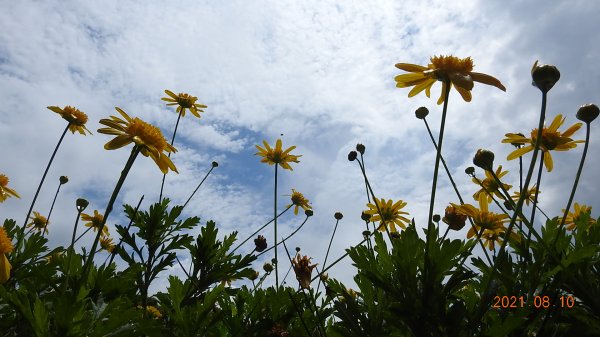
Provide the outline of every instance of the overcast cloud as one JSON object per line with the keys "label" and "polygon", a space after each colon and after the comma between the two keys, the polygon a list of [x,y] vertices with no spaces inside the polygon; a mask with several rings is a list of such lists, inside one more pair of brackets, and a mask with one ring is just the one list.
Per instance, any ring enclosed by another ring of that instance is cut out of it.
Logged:
{"label": "overcast cloud", "polygon": [[[406,200],[407,209],[420,227],[426,220],[435,152],[422,122],[414,117],[414,110],[421,105],[430,108],[429,124],[437,133],[442,107],[435,104],[442,86],[435,84],[431,100],[423,95],[408,99],[408,89],[395,89],[394,76],[401,73],[393,64],[400,62],[427,64],[431,55],[446,54],[474,58],[475,70],[496,76],[507,88],[507,92],[476,83],[470,104],[452,91],[443,152],[465,199],[474,204],[471,194],[478,189],[463,172],[478,147],[495,151],[497,163],[509,170],[508,183],[518,186],[518,162],[504,160],[513,148],[500,142],[506,132],[529,132],[537,126],[541,93],[531,85],[530,70],[534,60],[557,65],[562,77],[549,96],[548,119],[561,112],[567,116],[565,128],[576,122],[575,113],[582,103],[599,103],[600,85],[598,19],[600,4],[594,1],[437,1],[219,1],[104,1],[100,2],[46,1],[0,1],[0,142],[2,149],[0,172],[6,174],[23,199],[11,199],[0,205],[0,219],[13,218],[22,223],[45,166],[66,122],[45,107],[72,105],[88,114],[91,136],[67,133],[34,209],[47,214],[61,174],[71,179],[62,189],[49,226],[51,246],[67,245],[75,216],[74,200],[79,197],[90,199],[89,211],[103,210],[130,150],[104,151],[103,146],[110,138],[97,132],[99,120],[115,114],[115,106],[156,125],[170,138],[178,115],[161,101],[164,89],[192,94],[208,107],[199,121],[188,113],[180,122],[173,160],[181,174],[168,174],[165,195],[182,205],[216,159],[220,164],[186,209],[186,215],[216,220],[222,234],[237,230],[243,239],[271,218],[273,193],[273,167],[260,163],[253,145],[282,138],[285,146],[297,145],[295,153],[303,155],[293,172],[280,170],[279,201],[283,210],[294,187],[313,203],[315,215],[288,246],[299,246],[318,263],[322,263],[337,210],[344,214],[334,242],[329,262],[361,239],[364,226],[359,217],[367,202],[359,167],[345,158],[358,142],[366,145],[366,167],[375,192],[380,197]],[[582,150],[581,145],[576,150],[554,154],[555,170],[542,178],[540,205],[549,215],[557,215],[565,206]],[[145,194],[144,209],[158,198],[162,174],[149,158],[138,158],[116,204],[134,204]],[[593,206],[595,217],[600,209],[598,194],[600,135],[593,129],[588,159],[575,201]],[[441,214],[448,203],[458,201],[442,171],[435,210]],[[329,274],[351,284],[352,266],[347,259]],[[288,233],[304,219],[286,214],[281,221],[281,232]],[[109,220],[110,225],[125,222],[119,205]],[[263,233],[272,244],[272,231]],[[450,235],[463,239],[466,231]]]}

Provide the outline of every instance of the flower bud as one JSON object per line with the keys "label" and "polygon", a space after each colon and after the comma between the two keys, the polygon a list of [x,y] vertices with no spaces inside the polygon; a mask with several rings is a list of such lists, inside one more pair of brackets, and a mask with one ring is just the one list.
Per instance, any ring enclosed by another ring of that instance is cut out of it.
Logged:
{"label": "flower bud", "polygon": [[540,89],[543,93],[547,93],[555,84],[560,78],[560,72],[555,66],[551,65],[538,65],[538,61],[536,61],[533,66],[531,71],[532,79],[532,84]]}
{"label": "flower bud", "polygon": [[428,114],[429,114],[429,110],[425,107],[419,107],[415,112],[415,116],[419,119],[425,119]]}
{"label": "flower bud", "polygon": [[334,218],[337,220],[341,220],[343,218],[343,214],[341,212],[337,212],[334,214]]}
{"label": "flower bud", "polygon": [[435,222],[439,222],[441,218],[439,214],[435,214],[434,216],[433,214],[432,220]]}
{"label": "flower bud", "polygon": [[366,239],[370,236],[371,232],[368,230],[366,230],[362,232],[363,237]]}
{"label": "flower bud", "polygon": [[576,117],[580,120],[588,124],[590,123],[598,117],[600,113],[600,109],[594,104],[587,104],[580,107],[577,112]]}
{"label": "flower bud", "polygon": [[473,175],[475,171],[474,167],[470,167],[472,166],[468,167],[465,169],[465,173],[468,175],[472,176]]}
{"label": "flower bud", "polygon": [[301,248],[300,247],[296,247],[295,250],[298,254],[301,250]]}
{"label": "flower bud", "polygon": [[218,165],[218,162],[214,161],[212,163],[212,167],[214,168],[218,167],[219,163]]}
{"label": "flower bud", "polygon": [[348,155],[348,159],[349,161],[353,161],[356,160],[357,156],[357,152],[355,151],[350,151]]}
{"label": "flower bud", "polygon": [[329,278],[327,273],[322,273],[321,275],[320,273],[320,277],[319,275],[321,281],[324,282],[326,282]]}
{"label": "flower bud", "polygon": [[362,155],[364,155],[365,151],[365,147],[364,145],[359,143],[359,144],[356,145],[356,151],[357,151]]}
{"label": "flower bud", "polygon": [[306,211],[305,209],[305,215],[308,217],[313,216],[314,213],[313,212],[311,209],[307,209]]}
{"label": "flower bud", "polygon": [[277,264],[277,259],[273,258],[272,257],[271,262],[273,265]]}
{"label": "flower bud", "polygon": [[263,266],[263,270],[267,273],[271,273],[273,270],[274,269],[272,264],[268,263],[265,263]]}
{"label": "flower bud", "polygon": [[367,213],[363,211],[361,214],[361,219],[364,221],[369,221],[371,217],[371,214]]}
{"label": "flower bud", "polygon": [[458,214],[456,208],[453,206],[448,206],[445,210],[445,215],[442,220],[442,221],[448,225],[450,229],[457,231],[463,228],[467,219],[467,216],[462,214]]}
{"label": "flower bud", "polygon": [[259,236],[255,239],[254,240],[255,245],[255,249],[257,252],[261,252],[265,250],[267,247],[267,242],[265,237],[261,235],[257,235]]}
{"label": "flower bud", "polygon": [[79,212],[81,212],[85,210],[85,209],[89,204],[89,203],[86,199],[80,198],[79,197],[76,201],[76,207]]}
{"label": "flower bud", "polygon": [[60,176],[59,181],[61,185],[66,184],[68,181],[68,177],[66,176]]}
{"label": "flower bud", "polygon": [[510,203],[507,199],[505,202],[504,200],[504,206],[505,206],[507,210],[512,211],[513,209],[511,202]]}
{"label": "flower bud", "polygon": [[252,281],[256,280],[259,276],[259,272],[257,271],[253,271],[253,272],[248,278]]}
{"label": "flower bud", "polygon": [[494,153],[490,151],[481,149],[479,149],[475,155],[473,159],[473,163],[477,166],[483,169],[488,171],[492,171],[493,169]]}

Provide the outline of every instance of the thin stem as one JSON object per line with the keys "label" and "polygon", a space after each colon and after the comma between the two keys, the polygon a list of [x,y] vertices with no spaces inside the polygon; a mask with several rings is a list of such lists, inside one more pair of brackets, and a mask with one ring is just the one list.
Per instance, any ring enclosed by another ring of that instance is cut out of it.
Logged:
{"label": "thin stem", "polygon": [[[306,217],[300,226],[293,231],[293,232],[283,239],[277,243],[277,247],[278,246],[282,244],[286,244],[284,243],[300,230],[307,221],[309,217],[307,215]],[[271,250],[275,248],[275,245],[263,251],[256,255],[257,258]]]}
{"label": "thin stem", "polygon": [[279,261],[278,259],[277,228],[277,182],[278,184],[277,176],[277,172],[278,164],[275,165],[274,176],[274,211],[273,209],[274,217],[274,236],[275,258],[275,271],[276,285],[276,289],[280,288],[279,287],[278,268]]}
{"label": "thin stem", "polygon": [[[388,228],[385,220],[383,216],[381,215],[383,214],[380,207],[379,203],[376,198],[366,174],[363,164],[359,161],[357,159],[357,162],[360,168],[364,178],[366,184],[368,189],[373,197],[373,201],[376,207],[378,214],[380,214],[381,222],[380,220],[381,223],[379,227],[383,226],[387,234],[389,239],[391,240],[391,235]],[[374,229],[377,230],[378,226]],[[374,226],[375,228],[375,223]]]}
{"label": "thin stem", "polygon": [[[368,186],[365,180],[365,187],[368,200],[368,203],[371,203],[369,192]],[[362,166],[363,171],[366,171],[366,168],[364,162],[363,154],[361,153],[360,152],[360,156],[363,167]]]}
{"label": "thin stem", "polygon": [[74,225],[71,243],[68,249],[67,248],[67,253],[69,254],[67,265],[65,273],[65,282],[63,285],[63,289],[66,289],[68,281],[68,279],[70,275],[70,269],[72,257],[75,252],[73,248],[75,242],[75,238],[77,230],[77,226],[80,219],[80,216],[82,212],[83,211],[78,209],[76,220]]}
{"label": "thin stem", "polygon": [[59,140],[52,154],[50,159],[44,172],[33,199],[23,225],[24,226],[26,225],[36,201],[44,181],[47,174],[55,156],[57,152],[57,151],[61,144],[67,131],[68,131],[70,124],[71,123],[68,123]]}
{"label": "thin stem", "polygon": [[[336,223],[328,246],[324,261],[322,266],[325,268],[328,257],[332,243],[334,237],[339,223],[339,220],[336,219]],[[316,292],[317,291],[318,292],[320,285],[320,283],[318,283]]]}
{"label": "thin stem", "polygon": [[215,167],[216,166],[211,166],[211,169],[209,170],[205,176],[197,186],[195,190],[193,192],[189,197],[183,206],[182,209],[185,208],[192,198],[197,191]]}
{"label": "thin stem", "polygon": [[[176,124],[172,137],[170,144],[172,146],[173,146],[180,119],[182,115],[182,113],[179,113],[178,116]],[[162,199],[164,184],[166,176],[166,173],[164,173],[162,179],[160,192],[159,197],[159,204],[162,200]],[[171,154],[171,152],[168,153],[168,158],[170,158]]]}
{"label": "thin stem", "polygon": [[[255,236],[253,235],[255,235],[262,230],[271,223],[275,220],[275,218],[273,219],[272,219],[250,235],[233,249],[232,252],[233,253],[244,244],[249,240]],[[277,218],[281,216],[289,210],[293,205],[290,205],[276,217]]]}
{"label": "thin stem", "polygon": [[[138,211],[144,198],[144,195],[142,195],[134,211],[133,217],[131,218],[129,223],[126,229],[127,233],[129,231],[132,225],[134,220],[137,216]],[[108,265],[112,264],[113,261],[121,246],[123,241],[123,237],[121,237],[118,244],[117,245],[113,250],[110,255],[110,260],[108,264]],[[106,265],[106,261],[105,259],[105,263]]]}
{"label": "thin stem", "polygon": [[558,238],[558,234],[562,229],[564,225],[574,197],[578,184],[582,171],[588,149],[590,134],[591,130],[590,129],[590,123],[586,121],[586,136],[583,153],[580,162],[574,183],[572,189],[567,205],[564,211],[563,217],[556,236],[551,246],[555,245]]}
{"label": "thin stem", "polygon": [[[537,206],[539,187],[541,182],[541,178],[544,160],[544,152],[542,152],[541,155],[538,171],[538,175],[537,180],[536,189],[534,196],[533,205],[531,215],[529,222],[532,224],[532,228],[533,228],[535,216],[535,212],[538,207]],[[526,242],[527,251],[526,249],[527,258],[529,258],[528,254],[531,241],[531,236],[532,232],[530,229],[527,235],[527,244]]]}
{"label": "thin stem", "polygon": [[132,149],[131,153],[125,166],[121,173],[120,177],[114,189],[103,216],[103,220],[100,226],[97,234],[94,240],[92,247],[83,268],[82,276],[85,277],[89,269],[93,263],[93,259],[98,245],[99,240],[102,234],[102,229],[106,223],[109,216],[113,208],[114,203],[127,176],[127,175],[140,151],[139,146],[135,145]]}
{"label": "thin stem", "polygon": [[50,210],[48,214],[47,221],[42,232],[42,236],[44,236],[45,235],[47,226],[50,220],[50,217],[52,213],[54,205],[60,190],[62,183],[59,183],[59,185],[57,189],[54,197],[51,206]]}
{"label": "thin stem", "polygon": [[90,231],[93,227],[90,227],[88,228],[81,234],[77,237],[73,243],[74,244],[78,242],[82,237]]}

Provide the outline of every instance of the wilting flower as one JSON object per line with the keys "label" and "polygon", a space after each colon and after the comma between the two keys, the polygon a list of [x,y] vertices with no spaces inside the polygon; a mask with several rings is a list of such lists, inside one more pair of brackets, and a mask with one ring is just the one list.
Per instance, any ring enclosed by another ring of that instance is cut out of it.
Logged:
{"label": "wilting flower", "polygon": [[537,190],[537,186],[535,184],[534,186],[530,188],[526,191],[523,193],[518,192],[514,192],[514,194],[510,197],[516,202],[518,202],[522,195],[524,195],[524,200],[527,206],[530,202],[533,203],[535,202],[535,198],[536,192],[539,196],[540,191]]}
{"label": "wilting flower", "polygon": [[[597,222],[591,216],[591,212],[592,208],[591,206],[581,205],[574,203],[574,212],[568,212],[567,216],[565,220],[566,230],[573,230],[577,227],[577,223],[581,218],[581,217],[585,215],[589,217],[588,224],[593,225]],[[563,208],[563,213],[565,211]]]}
{"label": "wilting flower", "polygon": [[298,253],[293,260],[292,258],[292,263],[296,277],[299,282],[302,289],[309,289],[310,287],[311,275],[312,271],[318,264],[311,265],[311,258],[307,257],[306,255],[302,257]]}
{"label": "wilting flower", "polygon": [[[491,172],[485,171],[486,178],[482,180],[476,178],[472,178],[472,181],[482,187],[479,191],[475,192],[473,196],[475,200],[479,200],[480,196],[483,195],[487,197],[487,202],[490,203],[493,201],[492,195],[495,195],[499,198],[503,200],[505,199],[501,191],[499,186]],[[507,171],[502,172],[502,165],[500,165],[495,173],[499,180],[509,172]],[[511,189],[512,185],[502,184],[505,190]]]}
{"label": "wilting flower", "polygon": [[85,126],[88,120],[88,116],[81,111],[75,108],[70,106],[66,106],[62,109],[57,106],[48,106],[47,108],[54,112],[58,113],[64,119],[69,122],[69,130],[74,134],[76,131],[85,136],[86,131],[90,134],[92,134]]}
{"label": "wilting flower", "polygon": [[[395,232],[396,230],[395,224],[402,228],[406,228],[406,224],[410,220],[402,215],[407,215],[410,213],[400,210],[408,204],[400,199],[394,203],[391,199],[386,201],[384,198],[379,199],[375,198],[377,205],[373,203],[366,204],[369,209],[364,212],[371,215],[370,221],[373,222],[379,221],[381,225],[377,228],[380,232],[385,230],[384,223],[389,226],[391,232]],[[376,209],[378,204],[381,213]]]}
{"label": "wilting flower", "polygon": [[[561,151],[566,151],[576,147],[578,143],[585,142],[582,140],[574,140],[570,138],[582,125],[582,123],[576,123],[563,132],[559,132],[558,128],[564,123],[565,119],[560,113],[554,119],[549,127],[544,127],[542,131],[542,138],[540,141],[540,148],[544,154],[544,163],[549,173],[553,168],[553,161],[550,150]],[[506,134],[506,138],[501,141],[504,143],[513,143],[517,142],[527,144],[526,146],[514,150],[507,158],[507,160],[515,159],[533,150],[537,139],[538,129],[536,128],[531,131],[531,138],[527,138],[520,134],[510,133]]]}
{"label": "wilting flower", "polygon": [[7,198],[13,196],[17,198],[21,198],[20,197],[16,191],[8,187],[9,179],[6,175],[2,174],[0,174],[0,202],[4,202]]}
{"label": "wilting flower", "polygon": [[13,251],[13,246],[11,240],[8,236],[7,232],[5,231],[4,227],[0,227],[0,284],[4,284],[8,280],[10,276],[10,272],[12,267],[7,258],[6,255]]}
{"label": "wilting flower", "polygon": [[289,164],[290,162],[299,163],[298,159],[302,155],[293,155],[289,153],[297,146],[292,146],[284,151],[282,149],[282,143],[281,139],[277,139],[275,148],[271,148],[267,142],[263,141],[265,148],[263,148],[258,145],[255,147],[260,151],[255,154],[263,157],[260,162],[266,163],[270,165],[274,165],[278,164],[284,169],[293,170]]}
{"label": "wilting flower", "polygon": [[46,231],[44,232],[48,233],[47,225],[49,223],[46,217],[42,216],[39,212],[35,211],[33,211],[34,215],[29,218],[33,221],[28,224],[27,223],[27,227],[32,227],[38,230],[39,231]]}
{"label": "wilting flower", "polygon": [[167,102],[167,106],[171,106],[178,105],[176,110],[183,118],[185,115],[186,109],[189,109],[191,113],[195,116],[199,118],[201,117],[199,112],[205,112],[201,109],[207,108],[208,106],[197,103],[196,102],[198,98],[194,96],[189,95],[186,93],[180,93],[177,95],[169,90],[165,90],[165,92],[168,96],[160,99]]}
{"label": "wilting flower", "polygon": [[108,236],[108,227],[105,225],[103,225],[104,219],[103,215],[101,214],[96,210],[94,210],[94,214],[93,216],[83,213],[82,212],[81,217],[82,221],[89,221],[84,225],[87,227],[93,228],[95,232],[96,231],[100,229],[102,226],[102,236]]}
{"label": "wilting flower", "polygon": [[305,211],[310,209],[313,207],[309,204],[309,200],[304,197],[302,193],[299,192],[294,189],[292,189],[292,193],[291,198],[292,204],[285,207],[291,207],[292,205],[295,206],[294,210],[294,214],[297,215],[298,213],[299,208],[301,208],[305,210]]}
{"label": "wilting flower", "polygon": [[488,203],[485,196],[481,195],[479,199],[479,209],[469,204],[460,205],[450,204],[456,209],[456,213],[466,215],[472,218],[474,224],[467,233],[467,238],[473,237],[480,228],[494,232],[500,229],[504,230],[504,224],[510,217],[506,214],[498,214],[488,211]]}
{"label": "wilting flower", "polygon": [[430,91],[433,84],[437,81],[442,81],[442,92],[437,102],[439,104],[445,101],[446,85],[447,80],[457,90],[465,101],[471,102],[471,90],[475,82],[492,85],[506,92],[506,89],[499,80],[489,75],[481,73],[473,72],[473,60],[469,57],[462,59],[452,56],[445,56],[441,55],[430,58],[430,62],[426,67],[414,64],[403,63],[399,63],[395,65],[399,69],[409,72],[409,74],[402,74],[395,77],[397,88],[414,87],[407,96],[412,97],[425,90],[427,97],[430,97]]}
{"label": "wilting flower", "polygon": [[450,229],[458,231],[464,227],[467,219],[467,215],[457,213],[457,208],[453,205],[446,207],[444,216],[441,220],[448,225]]}
{"label": "wilting flower", "polygon": [[170,159],[164,152],[176,152],[177,150],[166,141],[159,128],[147,123],[136,117],[133,119],[129,116],[121,109],[117,107],[115,108],[125,120],[115,116],[111,116],[110,119],[101,119],[100,123],[109,127],[98,129],[98,132],[111,135],[116,135],[116,137],[104,145],[105,150],[114,150],[125,146],[133,142],[140,147],[140,153],[147,157],[150,156],[158,166],[162,172],[166,174],[169,169],[178,173],[177,169]]}
{"label": "wilting flower", "polygon": [[255,249],[257,252],[261,252],[265,250],[267,247],[267,242],[265,237],[261,235],[257,235],[259,236],[255,239],[254,240],[255,245]]}
{"label": "wilting flower", "polygon": [[99,241],[101,249],[106,251],[110,253],[112,253],[115,247],[115,246],[112,239],[108,236],[103,236],[105,237],[101,237]]}

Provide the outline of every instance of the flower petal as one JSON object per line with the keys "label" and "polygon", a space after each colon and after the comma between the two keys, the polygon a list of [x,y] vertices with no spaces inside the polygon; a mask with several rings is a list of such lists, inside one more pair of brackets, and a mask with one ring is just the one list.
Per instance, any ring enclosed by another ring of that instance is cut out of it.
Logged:
{"label": "flower petal", "polygon": [[430,69],[426,67],[414,64],[404,63],[398,63],[394,66],[397,68],[405,71],[414,73],[421,72]]}
{"label": "flower petal", "polygon": [[501,90],[506,91],[506,89],[502,83],[499,80],[492,76],[486,74],[475,72],[471,72],[470,74],[473,80],[474,81],[485,84],[494,86],[500,89]]}

